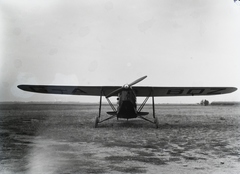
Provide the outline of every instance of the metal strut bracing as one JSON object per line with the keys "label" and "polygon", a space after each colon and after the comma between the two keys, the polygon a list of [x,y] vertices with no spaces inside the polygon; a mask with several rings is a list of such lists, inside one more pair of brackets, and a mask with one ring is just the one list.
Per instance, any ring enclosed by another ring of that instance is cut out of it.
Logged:
{"label": "metal strut bracing", "polygon": [[113,116],[111,116],[107,118],[100,121],[98,122],[101,123],[108,120],[116,117],[115,115]]}
{"label": "metal strut bracing", "polygon": [[98,117],[100,118],[101,114],[101,110],[102,102],[102,98],[103,90],[101,90],[100,98],[99,109],[99,113]]}
{"label": "metal strut bracing", "polygon": [[150,96],[147,96],[143,102],[138,109],[138,112],[142,112],[141,111],[145,105],[148,100]]}
{"label": "metal strut bracing", "polygon": [[106,97],[107,100],[113,111],[117,112],[116,108],[114,106],[110,100]]}
{"label": "metal strut bracing", "polygon": [[[151,89],[149,96],[148,95],[138,109],[137,113],[138,112],[142,112],[141,111],[145,105],[148,100],[150,96],[152,96],[152,100],[153,114],[154,121],[148,119],[142,116],[137,116],[140,118],[151,123],[156,124],[156,128],[160,127],[158,125],[158,121],[155,115],[155,109],[154,96],[153,89]],[[101,90],[100,99],[99,110],[99,114],[96,118],[95,123],[95,127],[97,127],[98,123],[101,123],[108,120],[113,118],[117,116],[115,115],[114,115],[100,121],[101,113],[102,100],[103,90]],[[106,96],[106,98],[108,102],[108,103],[111,107],[114,112],[117,112],[116,108],[114,106],[108,98]]]}
{"label": "metal strut bracing", "polygon": [[[117,116],[114,115],[102,120],[100,120],[101,112],[102,100],[103,90],[101,90],[100,101],[99,110],[99,114],[98,118],[97,123],[101,123],[108,120],[113,118]],[[116,108],[114,106],[108,98],[106,96],[106,98],[108,102],[108,103],[114,112],[117,112]]]}
{"label": "metal strut bracing", "polygon": [[149,95],[149,96],[146,97],[146,98],[141,105],[138,110],[139,113],[143,108],[151,95],[152,97],[152,103],[153,113],[153,117],[154,121],[148,119],[142,116],[137,116],[140,118],[151,123],[156,124],[157,129],[158,127],[158,121],[155,115],[155,106],[154,99],[154,95],[153,91],[154,92],[152,88]]}
{"label": "metal strut bracing", "polygon": [[98,125],[98,123],[100,123],[99,119],[100,120],[101,113],[102,99],[103,90],[101,89],[100,97],[99,108],[99,112],[98,116],[96,116],[94,125],[95,129]]}
{"label": "metal strut bracing", "polygon": [[155,119],[156,118],[155,115],[155,108],[154,97],[153,88],[152,90],[152,100],[153,114],[153,118]]}
{"label": "metal strut bracing", "polygon": [[144,120],[154,124],[155,122],[148,119],[142,116],[137,116],[140,118]]}

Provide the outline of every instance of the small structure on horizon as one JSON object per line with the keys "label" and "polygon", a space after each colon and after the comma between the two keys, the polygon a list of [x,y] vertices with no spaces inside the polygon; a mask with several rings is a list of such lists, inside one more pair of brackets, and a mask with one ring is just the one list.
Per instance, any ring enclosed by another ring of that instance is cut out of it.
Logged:
{"label": "small structure on horizon", "polygon": [[206,100],[201,100],[200,104],[204,106],[208,106],[209,105],[209,101],[205,99]]}

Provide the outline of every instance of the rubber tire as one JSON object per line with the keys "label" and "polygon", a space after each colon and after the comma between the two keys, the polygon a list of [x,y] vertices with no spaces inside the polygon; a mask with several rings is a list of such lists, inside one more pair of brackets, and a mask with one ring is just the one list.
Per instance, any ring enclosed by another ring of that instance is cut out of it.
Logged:
{"label": "rubber tire", "polygon": [[99,127],[98,126],[99,121],[99,117],[97,116],[96,115],[94,127],[95,128]]}

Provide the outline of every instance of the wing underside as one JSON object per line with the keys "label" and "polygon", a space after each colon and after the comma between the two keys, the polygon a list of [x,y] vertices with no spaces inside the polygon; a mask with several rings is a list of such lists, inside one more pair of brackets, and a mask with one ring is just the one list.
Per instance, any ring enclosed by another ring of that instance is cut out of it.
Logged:
{"label": "wing underside", "polygon": [[51,94],[57,94],[76,95],[85,95],[96,96],[100,96],[102,91],[102,95],[104,95],[104,96],[120,87],[121,86],[110,86],[106,87],[100,86],[63,86],[45,85],[20,85],[17,87],[25,91],[40,93]]}
{"label": "wing underside", "polygon": [[146,96],[150,95],[157,96],[166,96],[164,97],[171,96],[190,96],[209,95],[214,95],[225,94],[233,92],[237,90],[237,88],[233,87],[134,87],[135,92],[137,96]]}
{"label": "wing underside", "polygon": [[[209,95],[213,95],[224,94],[233,92],[237,90],[237,88],[233,87],[154,87],[136,86],[132,87],[132,88],[135,92],[138,97],[150,96],[154,96],[158,97],[163,96],[167,97],[168,96],[188,96]],[[100,96],[101,94],[105,96],[117,89],[121,87],[119,86],[64,86],[44,85],[20,85],[17,87],[25,91],[40,93],[51,94],[56,94],[77,95],[81,95]],[[113,95],[117,97],[117,94]]]}

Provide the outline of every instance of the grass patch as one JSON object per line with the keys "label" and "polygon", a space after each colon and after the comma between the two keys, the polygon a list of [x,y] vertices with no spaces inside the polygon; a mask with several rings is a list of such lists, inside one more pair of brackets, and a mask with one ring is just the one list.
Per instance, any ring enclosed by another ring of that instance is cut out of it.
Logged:
{"label": "grass patch", "polygon": [[142,167],[125,167],[113,166],[109,166],[113,169],[112,170],[125,173],[146,173],[146,170]]}
{"label": "grass patch", "polygon": [[138,155],[147,157],[154,156],[155,156],[155,153],[151,152],[139,151],[133,151],[133,152],[138,154]]}
{"label": "grass patch", "polygon": [[139,155],[137,156],[113,156],[105,157],[105,160],[110,161],[112,163],[122,163],[124,161],[135,161],[147,163],[155,165],[165,165],[166,163],[166,161],[155,157],[144,157]]}
{"label": "grass patch", "polygon": [[172,162],[181,161],[181,158],[179,158],[171,157],[173,158],[169,158],[169,162]]}
{"label": "grass patch", "polygon": [[183,158],[187,160],[206,160],[206,158],[196,157],[192,156],[188,156],[182,155]]}

